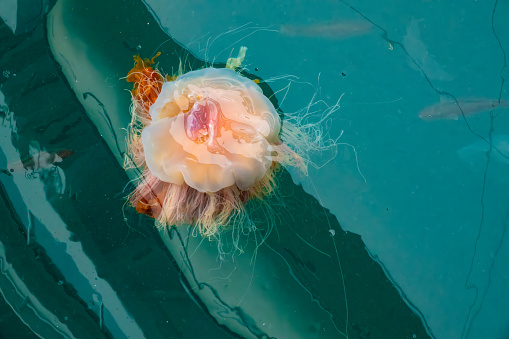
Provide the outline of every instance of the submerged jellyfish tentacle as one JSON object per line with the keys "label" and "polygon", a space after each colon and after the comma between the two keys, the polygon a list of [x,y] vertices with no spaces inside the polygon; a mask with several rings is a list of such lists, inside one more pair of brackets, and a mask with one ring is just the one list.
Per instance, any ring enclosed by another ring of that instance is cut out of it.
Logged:
{"label": "submerged jellyfish tentacle", "polygon": [[196,224],[203,237],[216,238],[227,228],[231,220],[244,220],[246,203],[251,199],[260,199],[272,193],[275,187],[275,174],[280,165],[295,166],[307,174],[307,162],[302,154],[312,146],[309,142],[309,136],[303,137],[305,132],[296,125],[285,121],[285,128],[281,131],[281,121],[278,113],[256,82],[244,77],[233,69],[206,68],[182,74],[177,77],[165,76],[151,67],[159,53],[153,59],[145,59],[135,56],[135,66],[128,74],[127,81],[133,82],[132,99],[132,119],[128,140],[129,156],[126,160],[126,168],[141,168],[143,173],[138,180],[137,187],[130,197],[130,202],[138,212],[154,218],[160,227]]}

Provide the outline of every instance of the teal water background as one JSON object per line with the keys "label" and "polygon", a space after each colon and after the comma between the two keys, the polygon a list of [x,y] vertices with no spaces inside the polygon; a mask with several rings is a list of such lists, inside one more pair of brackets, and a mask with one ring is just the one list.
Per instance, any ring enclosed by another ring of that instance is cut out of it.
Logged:
{"label": "teal water background", "polygon": [[[331,138],[339,136],[338,155],[330,162],[330,154],[317,155],[315,160],[322,167],[310,170],[309,178],[294,175],[292,180],[285,171],[279,179],[284,205],[278,199],[269,200],[276,207],[276,229],[267,245],[281,259],[281,271],[263,276],[272,287],[290,270],[300,287],[287,286],[295,305],[272,299],[278,323],[284,323],[282,314],[297,307],[298,293],[305,291],[325,309],[321,324],[333,323],[337,332],[323,333],[313,328],[309,330],[316,338],[505,338],[509,336],[509,246],[505,237],[508,220],[509,119],[506,106],[428,122],[418,116],[424,108],[454,99],[476,99],[484,102],[507,101],[508,3],[420,1],[412,4],[395,1],[380,6],[378,3],[321,2],[214,3],[212,7],[201,2],[111,1],[109,4],[58,0],[53,23],[60,19],[62,26],[48,25],[45,15],[15,35],[5,23],[1,27],[2,153],[0,167],[17,155],[23,159],[37,145],[51,150],[71,147],[74,155],[58,165],[61,170],[42,174],[36,178],[2,175],[2,294],[4,299],[0,331],[5,338],[20,334],[50,336],[224,338],[238,334],[219,320],[221,313],[210,311],[202,294],[195,294],[150,221],[127,210],[123,216],[123,191],[129,180],[117,160],[123,150],[121,129],[113,129],[118,138],[104,134],[111,126],[127,126],[129,95],[120,95],[130,87],[120,80],[132,65],[132,53],[147,55],[163,50],[159,67],[171,73],[184,56],[197,69],[205,62],[223,64],[240,46],[247,46],[246,73],[265,80],[283,112],[295,112],[320,99],[322,111],[341,97],[341,109],[322,125]],[[253,321],[242,319],[245,328],[255,337],[270,335],[270,329],[257,322],[256,312],[239,303]],[[37,299],[47,311],[43,322],[29,313]],[[30,292],[12,293],[15,271]],[[258,285],[255,274],[230,278],[247,286]],[[256,266],[232,264],[239,271],[255,272],[265,263],[258,257]],[[337,246],[340,266],[335,261],[333,237]],[[35,210],[37,205],[48,219],[45,220]],[[53,332],[57,323],[68,329]],[[311,243],[329,258],[309,248]],[[81,79],[87,72],[92,80]]]}

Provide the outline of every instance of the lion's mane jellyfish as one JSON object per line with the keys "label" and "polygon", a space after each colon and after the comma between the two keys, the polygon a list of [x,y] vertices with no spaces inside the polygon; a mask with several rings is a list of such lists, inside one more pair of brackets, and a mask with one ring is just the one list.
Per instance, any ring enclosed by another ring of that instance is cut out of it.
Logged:
{"label": "lion's mane jellyfish", "polygon": [[159,227],[197,224],[202,235],[211,238],[217,237],[230,223],[234,227],[239,216],[245,215],[245,204],[251,199],[262,199],[273,192],[275,185],[275,173],[280,165],[296,166],[306,173],[306,161],[299,153],[305,152],[309,140],[304,137],[305,133],[294,124],[285,122],[283,131],[278,113],[256,82],[243,76],[234,69],[240,64],[238,59],[227,64],[227,68],[204,68],[175,76],[165,76],[153,67],[155,58],[145,59],[135,56],[135,67],[128,73],[127,80],[133,83],[132,98],[132,121],[128,140],[129,156],[126,160],[126,168],[135,167],[142,171],[135,190],[130,196],[130,203],[140,212],[156,219]]}

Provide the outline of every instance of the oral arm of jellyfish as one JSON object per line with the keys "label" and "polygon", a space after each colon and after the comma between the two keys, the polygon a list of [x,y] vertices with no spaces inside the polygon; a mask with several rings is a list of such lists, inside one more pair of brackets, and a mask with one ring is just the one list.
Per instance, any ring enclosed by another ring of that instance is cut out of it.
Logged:
{"label": "oral arm of jellyfish", "polygon": [[[128,73],[127,81],[133,83],[131,112],[132,118],[128,140],[129,155],[126,159],[126,168],[141,168],[142,175],[137,181],[137,188],[130,194],[129,202],[137,211],[156,219],[158,227],[196,224],[204,237],[214,238],[225,230],[231,217],[245,212],[245,204],[251,199],[262,199],[275,189],[275,173],[280,165],[298,166],[305,174],[306,170],[305,159],[280,139],[283,134],[279,114],[256,82],[243,76],[235,70],[241,62],[233,57],[230,68],[206,68],[189,72],[178,76],[164,76],[152,66],[159,52],[153,59],[145,59],[135,56],[135,67]],[[296,144],[302,132],[298,127],[288,124],[289,129],[286,133]],[[296,150],[306,149],[301,145]]]}

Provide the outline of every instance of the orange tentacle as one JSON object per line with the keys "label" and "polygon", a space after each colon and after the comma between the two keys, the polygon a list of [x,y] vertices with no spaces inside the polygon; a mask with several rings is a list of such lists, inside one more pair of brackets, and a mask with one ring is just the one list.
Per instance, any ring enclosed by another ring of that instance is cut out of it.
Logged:
{"label": "orange tentacle", "polygon": [[133,83],[133,88],[131,92],[136,101],[142,109],[146,118],[150,118],[148,111],[150,107],[155,101],[161,90],[165,78],[156,70],[151,67],[155,62],[154,60],[162,53],[158,52],[153,58],[149,59],[147,58],[143,59],[139,56],[134,56],[135,65],[128,73],[126,80]]}

